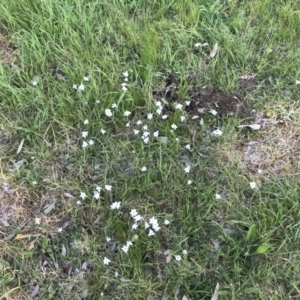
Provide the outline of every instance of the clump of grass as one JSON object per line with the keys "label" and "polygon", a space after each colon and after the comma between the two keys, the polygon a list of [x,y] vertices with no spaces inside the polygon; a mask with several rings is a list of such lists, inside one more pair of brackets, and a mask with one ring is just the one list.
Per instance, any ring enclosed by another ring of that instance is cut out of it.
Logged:
{"label": "clump of grass", "polygon": [[[229,149],[238,149],[237,145],[268,135],[260,132],[242,131],[235,127],[243,121],[237,116],[222,116],[206,113],[198,118],[188,112],[191,87],[201,88],[208,85],[227,92],[239,92],[253,109],[265,111],[271,119],[268,102],[284,102],[297,100],[299,73],[298,34],[300,22],[294,4],[277,1],[231,1],[227,3],[192,3],[188,1],[151,1],[87,3],[81,0],[72,2],[4,1],[0,5],[0,28],[3,35],[17,45],[18,68],[3,64],[0,68],[1,99],[0,150],[1,155],[0,270],[1,297],[7,299],[39,298],[44,299],[186,299],[210,299],[218,282],[220,287],[218,294],[226,298],[268,298],[297,297],[299,293],[297,241],[299,212],[297,178],[286,171],[279,176],[267,172],[259,177],[245,170],[240,152],[229,153]],[[256,77],[256,88],[250,92],[237,90],[240,75]],[[169,88],[178,89],[178,98],[166,97]],[[215,56],[210,55],[215,44],[219,46]],[[168,84],[170,74],[177,78]],[[0,43],[0,62],[4,60]]]}

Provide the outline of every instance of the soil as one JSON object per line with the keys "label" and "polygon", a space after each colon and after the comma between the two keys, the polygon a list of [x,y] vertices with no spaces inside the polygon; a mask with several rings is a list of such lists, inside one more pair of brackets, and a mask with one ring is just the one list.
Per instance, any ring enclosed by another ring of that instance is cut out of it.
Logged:
{"label": "soil", "polygon": [[7,38],[5,38],[0,32],[0,63],[7,65],[13,69],[16,68],[16,62],[17,58],[16,51],[18,48],[15,44],[8,42]]}
{"label": "soil", "polygon": [[[205,87],[200,87],[193,85],[188,89],[187,93],[189,97],[190,103],[186,108],[186,111],[192,115],[197,115],[200,117],[205,113],[212,110],[216,111],[218,116],[233,115],[237,115],[241,117],[245,116],[247,111],[245,103],[241,95],[234,93],[227,93],[221,90],[216,90],[213,86],[209,85]],[[177,80],[176,72],[166,74],[166,80],[163,88],[154,91],[153,95],[155,99],[164,98],[170,102],[176,102],[181,100],[178,92],[181,83]],[[252,78],[249,80],[241,80],[240,89],[245,90],[253,88],[255,84],[254,80]]]}

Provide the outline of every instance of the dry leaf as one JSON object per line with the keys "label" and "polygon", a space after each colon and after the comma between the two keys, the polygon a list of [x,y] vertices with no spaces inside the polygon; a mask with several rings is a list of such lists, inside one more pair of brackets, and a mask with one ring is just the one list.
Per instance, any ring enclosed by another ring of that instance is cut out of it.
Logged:
{"label": "dry leaf", "polygon": [[252,124],[248,125],[239,125],[238,128],[241,128],[248,127],[254,130],[259,130],[261,127],[261,125],[257,124]]}
{"label": "dry leaf", "polygon": [[158,137],[157,140],[160,142],[165,144],[168,143],[168,138],[163,136],[162,137]]}
{"label": "dry leaf", "polygon": [[214,293],[211,299],[212,300],[218,300],[218,295],[219,287],[219,283],[216,284],[218,285],[216,285]]}
{"label": "dry leaf", "polygon": [[218,48],[218,43],[216,43],[213,48],[209,56],[210,58],[214,58],[216,56]]}
{"label": "dry leaf", "polygon": [[70,194],[65,192],[64,195],[65,197],[70,198],[74,198],[74,196]]}
{"label": "dry leaf", "polygon": [[166,263],[170,263],[172,259],[172,251],[170,250],[166,250],[164,253],[166,257]]}
{"label": "dry leaf", "polygon": [[31,237],[34,235],[29,235],[17,234],[15,238],[16,239],[22,239]]}
{"label": "dry leaf", "polygon": [[196,115],[195,114],[192,118],[192,120],[197,119],[200,117]]}
{"label": "dry leaf", "polygon": [[32,293],[31,294],[32,299],[33,298],[37,296],[39,292],[39,285],[36,285]]}
{"label": "dry leaf", "polygon": [[25,139],[23,139],[20,144],[18,148],[16,153],[17,155],[21,152],[24,142]]}

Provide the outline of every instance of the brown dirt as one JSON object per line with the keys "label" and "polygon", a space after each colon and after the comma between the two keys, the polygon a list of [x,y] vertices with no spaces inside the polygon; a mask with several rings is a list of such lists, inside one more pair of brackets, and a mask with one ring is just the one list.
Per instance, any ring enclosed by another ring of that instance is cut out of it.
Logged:
{"label": "brown dirt", "polygon": [[[233,115],[244,116],[247,110],[245,103],[241,95],[232,93],[227,93],[223,91],[215,89],[213,86],[209,85],[205,87],[198,87],[197,85],[193,84],[187,92],[190,101],[190,105],[186,107],[186,111],[193,116],[197,115],[200,117],[205,113],[211,110],[215,110],[218,116]],[[164,98],[170,102],[180,101],[179,89],[180,83],[177,77],[175,72],[166,74],[166,79],[165,83],[163,87],[153,92],[154,98],[160,100],[160,98]],[[251,77],[251,84],[253,83],[253,79]],[[241,90],[244,87],[240,86]],[[250,87],[253,88],[253,85]],[[246,86],[244,89],[246,90]]]}
{"label": "brown dirt", "polygon": [[0,33],[0,63],[2,63],[12,68],[16,68],[17,56],[17,49],[18,47],[14,44],[9,42],[7,38]]}

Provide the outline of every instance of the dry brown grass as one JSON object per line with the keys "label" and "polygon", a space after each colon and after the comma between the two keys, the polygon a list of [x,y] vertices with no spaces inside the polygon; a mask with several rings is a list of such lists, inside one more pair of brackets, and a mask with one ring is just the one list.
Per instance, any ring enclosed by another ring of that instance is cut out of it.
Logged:
{"label": "dry brown grass", "polygon": [[260,176],[264,174],[283,175],[300,175],[299,171],[300,163],[300,126],[297,118],[300,112],[300,107],[295,105],[288,107],[270,104],[266,107],[267,113],[257,113],[254,123],[260,124],[261,128],[256,138],[245,143],[234,144],[228,149],[222,153],[229,164],[239,162],[243,171],[247,174],[257,175]]}
{"label": "dry brown grass", "polygon": [[0,33],[0,62],[13,68],[14,67],[16,66],[17,56],[18,58],[17,51],[17,47],[13,44],[9,42],[8,38],[4,36]]}

